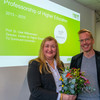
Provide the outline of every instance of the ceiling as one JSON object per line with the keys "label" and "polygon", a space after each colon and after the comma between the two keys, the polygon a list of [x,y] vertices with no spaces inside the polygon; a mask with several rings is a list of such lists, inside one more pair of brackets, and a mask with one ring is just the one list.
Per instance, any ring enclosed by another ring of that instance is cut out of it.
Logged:
{"label": "ceiling", "polygon": [[100,22],[100,0],[74,0],[77,2],[91,9],[95,10],[96,16],[96,22]]}

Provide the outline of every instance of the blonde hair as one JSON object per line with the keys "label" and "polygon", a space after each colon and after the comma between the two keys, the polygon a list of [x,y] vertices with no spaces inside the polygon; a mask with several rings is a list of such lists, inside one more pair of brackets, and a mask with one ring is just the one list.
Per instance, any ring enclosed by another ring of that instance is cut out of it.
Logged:
{"label": "blonde hair", "polygon": [[39,62],[40,62],[40,65],[39,70],[41,74],[44,70],[44,72],[48,72],[51,73],[51,72],[48,68],[47,66],[45,57],[43,51],[44,45],[46,41],[53,41],[51,40],[55,41],[56,45],[56,55],[54,56],[54,60],[55,59],[57,63],[57,67],[61,68],[62,69],[63,68],[60,60],[59,53],[58,44],[55,38],[54,38],[50,36],[47,37],[43,40],[41,44],[38,58],[34,59]]}
{"label": "blonde hair", "polygon": [[93,39],[92,33],[88,30],[87,29],[83,29],[78,32],[79,35],[85,32],[88,32],[90,34],[90,38]]}

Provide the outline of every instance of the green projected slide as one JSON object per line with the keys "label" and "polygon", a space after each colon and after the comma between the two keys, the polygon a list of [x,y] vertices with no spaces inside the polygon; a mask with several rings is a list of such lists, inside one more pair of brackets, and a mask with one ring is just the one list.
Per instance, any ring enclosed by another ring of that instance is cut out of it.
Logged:
{"label": "green projected slide", "polygon": [[[33,1],[35,0],[0,0],[0,46],[0,60],[2,61],[2,65],[1,63],[0,67],[15,66],[22,66],[27,65],[29,60],[38,56],[40,45],[43,39],[48,36],[52,36],[57,39],[59,46],[59,48],[61,59],[64,63],[66,63],[70,62],[71,57],[76,54],[80,52],[80,45],[78,41],[78,36],[77,32],[79,31],[80,27],[80,14],[78,13],[63,7],[50,1],[43,1],[42,4],[40,0]],[[7,65],[3,63],[7,61],[9,61]],[[14,61],[14,64],[11,64],[13,63]]]}

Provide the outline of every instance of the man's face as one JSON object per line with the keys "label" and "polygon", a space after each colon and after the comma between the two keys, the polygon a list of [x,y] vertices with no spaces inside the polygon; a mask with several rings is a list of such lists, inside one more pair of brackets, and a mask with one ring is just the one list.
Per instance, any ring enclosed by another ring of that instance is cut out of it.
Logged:
{"label": "man's face", "polygon": [[93,50],[93,48],[94,40],[91,38],[89,33],[87,32],[83,32],[85,33],[81,33],[79,37],[80,39],[80,43],[81,47],[84,52],[91,52],[89,51]]}

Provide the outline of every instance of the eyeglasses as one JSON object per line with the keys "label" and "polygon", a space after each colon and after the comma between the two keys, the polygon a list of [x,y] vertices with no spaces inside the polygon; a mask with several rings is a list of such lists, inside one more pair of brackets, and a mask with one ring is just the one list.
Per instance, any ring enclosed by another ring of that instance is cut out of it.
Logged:
{"label": "eyeglasses", "polygon": [[88,38],[79,40],[82,44],[84,41],[87,42],[91,40],[91,38]]}

